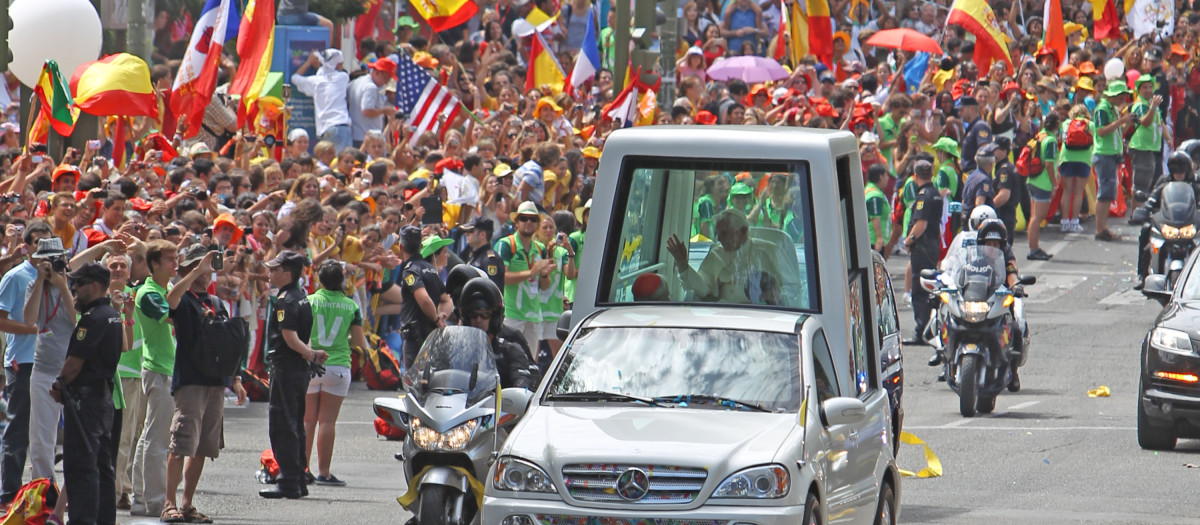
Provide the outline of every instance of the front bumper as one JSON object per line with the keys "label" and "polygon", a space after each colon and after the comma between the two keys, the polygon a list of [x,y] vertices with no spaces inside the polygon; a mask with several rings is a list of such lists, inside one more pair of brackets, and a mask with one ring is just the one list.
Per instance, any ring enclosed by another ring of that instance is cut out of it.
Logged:
{"label": "front bumper", "polygon": [[[482,525],[732,525],[736,524],[775,525],[793,525],[802,521],[804,509],[803,505],[785,506],[742,506],[710,505],[688,510],[646,510],[642,509],[624,510],[602,509],[571,506],[562,501],[501,498],[485,496],[483,506]],[[523,516],[525,520],[511,520],[506,524],[505,519],[511,516]]]}
{"label": "front bumper", "polygon": [[1143,390],[1141,399],[1147,415],[1158,421],[1175,420],[1189,420],[1200,422],[1200,383],[1191,383],[1158,376],[1158,372],[1165,372],[1200,376],[1200,356],[1180,354],[1160,349],[1153,345],[1147,344],[1146,359],[1143,364]]}

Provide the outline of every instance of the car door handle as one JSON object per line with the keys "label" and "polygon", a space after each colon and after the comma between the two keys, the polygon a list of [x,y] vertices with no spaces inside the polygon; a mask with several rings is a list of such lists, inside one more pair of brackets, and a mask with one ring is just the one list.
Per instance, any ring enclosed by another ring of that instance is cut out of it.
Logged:
{"label": "car door handle", "polygon": [[851,430],[848,434],[851,440],[856,440],[859,433],[857,430]]}

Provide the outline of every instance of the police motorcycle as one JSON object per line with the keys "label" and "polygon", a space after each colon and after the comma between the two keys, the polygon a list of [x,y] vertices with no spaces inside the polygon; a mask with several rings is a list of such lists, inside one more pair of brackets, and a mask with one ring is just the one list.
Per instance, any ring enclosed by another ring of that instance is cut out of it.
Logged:
{"label": "police motorcycle", "polygon": [[[974,417],[977,412],[989,413],[994,410],[997,395],[1010,386],[1014,365],[1023,366],[1028,356],[1028,330],[1017,321],[1024,314],[1019,312],[1015,316],[1012,307],[1017,298],[1014,290],[1009,290],[1005,285],[1006,274],[1004,252],[999,248],[981,245],[963,247],[945,271],[925,270],[921,272],[921,286],[939,298],[943,312],[939,337],[948,366],[947,383],[959,396],[960,413],[965,417]],[[1031,285],[1036,281],[1033,277],[1021,277],[1020,284]]]}
{"label": "police motorcycle", "polygon": [[[1185,181],[1167,181],[1157,196],[1149,196],[1139,190],[1135,196],[1138,200],[1146,201],[1146,205],[1133,211],[1130,222],[1149,229],[1149,248],[1151,252],[1151,272],[1166,276],[1168,288],[1172,288],[1184,267],[1184,263],[1197,243],[1196,235],[1198,223],[1196,193],[1192,174]],[[1168,167],[1177,160],[1173,157],[1168,163]],[[1190,164],[1187,168],[1189,174],[1192,169]]]}
{"label": "police motorcycle", "polygon": [[403,450],[405,479],[409,489],[398,501],[415,516],[409,524],[428,525],[465,525],[479,522],[485,477],[495,456],[512,426],[527,408],[532,393],[524,388],[500,389],[500,377],[486,332],[470,326],[449,326],[433,331],[402,378],[406,393],[399,398],[381,397],[375,399],[373,408],[377,415],[406,430]]}

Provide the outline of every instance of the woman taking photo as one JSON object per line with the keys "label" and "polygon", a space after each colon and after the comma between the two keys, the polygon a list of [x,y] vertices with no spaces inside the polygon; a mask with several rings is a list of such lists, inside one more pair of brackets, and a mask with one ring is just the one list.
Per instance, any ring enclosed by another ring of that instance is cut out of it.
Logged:
{"label": "woman taking photo", "polygon": [[308,297],[314,321],[311,345],[314,350],[324,350],[329,354],[324,374],[313,378],[310,382],[306,396],[304,421],[306,440],[306,461],[310,461],[314,440],[317,445],[318,466],[315,481],[318,485],[345,486],[345,482],[333,475],[330,470],[331,460],[336,434],[336,423],[341,406],[350,386],[351,340],[355,346],[364,347],[363,320],[360,308],[343,293],[344,275],[342,262],[327,259],[317,270],[317,279],[322,287]]}

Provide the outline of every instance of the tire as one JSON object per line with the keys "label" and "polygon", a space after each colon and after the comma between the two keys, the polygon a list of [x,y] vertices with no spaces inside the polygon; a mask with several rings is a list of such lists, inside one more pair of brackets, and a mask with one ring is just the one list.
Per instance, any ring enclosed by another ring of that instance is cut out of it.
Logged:
{"label": "tire", "polygon": [[822,525],[822,522],[820,504],[815,494],[810,492],[806,498],[802,522],[803,525]]}
{"label": "tire", "polygon": [[996,403],[996,396],[983,395],[978,397],[976,404],[976,408],[978,413],[988,414],[994,411]]}
{"label": "tire", "polygon": [[430,484],[420,487],[419,504],[416,515],[418,525],[448,525],[452,523],[450,515],[453,509],[453,494],[448,486]]}
{"label": "tire", "polygon": [[962,356],[962,362],[960,366],[959,383],[960,412],[962,416],[970,418],[976,415],[976,406],[978,399],[978,380],[980,361],[981,356],[970,354]]}
{"label": "tire", "polygon": [[874,525],[896,525],[898,516],[895,494],[890,484],[885,482],[880,492],[879,499],[874,521]]}
{"label": "tire", "polygon": [[1154,424],[1146,413],[1142,398],[1145,388],[1139,388],[1137,412],[1137,435],[1139,446],[1147,450],[1173,450],[1176,446],[1178,437],[1173,426],[1169,425],[1163,426]]}

